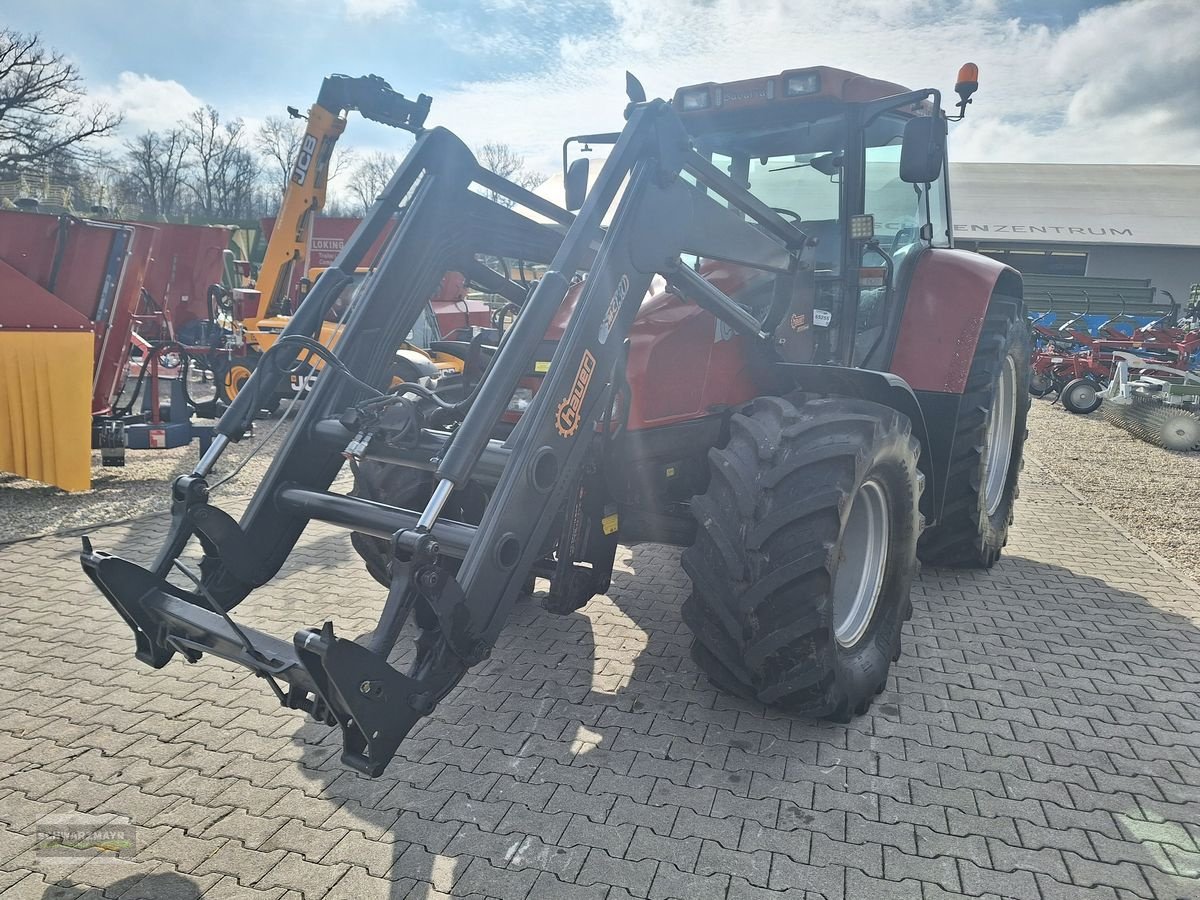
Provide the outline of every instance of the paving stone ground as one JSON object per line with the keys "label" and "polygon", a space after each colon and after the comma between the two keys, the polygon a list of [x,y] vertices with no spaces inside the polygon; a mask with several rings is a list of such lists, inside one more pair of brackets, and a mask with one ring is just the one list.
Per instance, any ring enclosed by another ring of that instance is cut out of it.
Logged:
{"label": "paving stone ground", "polygon": [[[383,778],[370,781],[341,767],[337,736],[274,704],[262,682],[219,660],[152,671],[132,660],[132,637],[78,570],[76,538],[51,537],[0,548],[0,898],[346,898],[464,897],[725,900],[943,900],[960,896],[1029,900],[1200,898],[1200,603],[1196,586],[1176,576],[1033,464],[1027,467],[1013,540],[1000,564],[984,575],[927,568],[918,583],[903,656],[870,714],[845,727],[798,720],[716,693],[692,665],[677,610],[686,589],[675,550],[652,546],[624,548],[611,593],[567,618],[520,606],[495,652],[415,731]],[[313,528],[302,539],[284,574],[237,611],[243,620],[286,637],[333,614],[344,632],[369,628],[383,592],[357,565],[345,533]],[[33,849],[40,830],[93,817],[115,817],[134,825],[137,845],[128,858],[52,857]],[[95,533],[96,546],[143,560],[157,545],[163,522],[143,521]]]}

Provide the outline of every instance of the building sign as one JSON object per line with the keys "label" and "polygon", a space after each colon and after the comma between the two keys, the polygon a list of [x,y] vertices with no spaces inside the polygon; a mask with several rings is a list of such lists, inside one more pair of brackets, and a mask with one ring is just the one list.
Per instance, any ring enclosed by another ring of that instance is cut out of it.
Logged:
{"label": "building sign", "polygon": [[1134,229],[1127,227],[1109,227],[1019,224],[955,224],[954,230],[957,235],[974,234],[1001,235],[1024,234],[1053,235],[1076,238],[1097,237],[1122,237],[1135,238]]}

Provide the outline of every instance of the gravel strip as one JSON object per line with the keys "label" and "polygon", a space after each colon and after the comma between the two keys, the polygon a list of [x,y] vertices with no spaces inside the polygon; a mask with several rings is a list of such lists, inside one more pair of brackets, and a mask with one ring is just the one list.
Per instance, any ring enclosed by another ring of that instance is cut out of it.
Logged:
{"label": "gravel strip", "polygon": [[[176,477],[191,472],[199,458],[198,441],[188,446],[167,450],[128,450],[125,467],[101,467],[99,451],[94,451],[92,489],[86,492],[68,493],[58,488],[0,472],[0,543],[42,535],[114,523],[155,512],[167,512],[170,507],[170,485]],[[266,471],[283,437],[290,427],[294,412],[231,482],[219,489],[215,496],[220,499],[251,495]],[[279,422],[281,412],[271,418],[255,421],[254,435],[228,447],[215,472],[216,479],[227,475],[257,447]]]}
{"label": "gravel strip", "polygon": [[[1073,415],[1047,401],[1034,399],[1030,415],[1027,453],[1091,504],[1192,577],[1200,580],[1200,556],[1196,544],[1200,506],[1200,453],[1171,452],[1146,443],[1105,422],[1098,412],[1089,416]],[[170,509],[169,487],[174,478],[191,471],[198,457],[198,444],[173,450],[128,452],[125,468],[101,468],[98,452],[93,454],[93,490],[73,494],[12,475],[0,474],[0,543],[46,534],[97,526]],[[253,494],[291,422],[276,430],[261,450],[217,496],[229,499]],[[278,423],[278,416],[255,422],[255,436],[230,446],[218,467],[217,477],[230,473]]]}
{"label": "gravel strip", "polygon": [[1163,557],[1195,579],[1200,580],[1200,549],[1196,544],[1200,530],[1200,453],[1172,452],[1147,443],[1106,422],[1099,412],[1084,416],[1070,414],[1059,405],[1034,398],[1030,414],[1026,453],[1098,509]]}

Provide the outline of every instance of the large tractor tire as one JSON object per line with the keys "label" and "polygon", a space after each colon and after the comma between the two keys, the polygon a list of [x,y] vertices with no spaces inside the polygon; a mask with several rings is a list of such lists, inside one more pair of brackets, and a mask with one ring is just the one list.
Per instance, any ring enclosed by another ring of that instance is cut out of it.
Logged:
{"label": "large tractor tire", "polygon": [[[432,473],[402,466],[365,460],[354,465],[355,486],[349,495],[421,512],[434,491],[434,477]],[[351,536],[352,546],[362,559],[369,574],[384,587],[390,586],[392,553],[390,541],[354,531]],[[444,518],[471,524],[479,524],[486,506],[487,497],[479,487],[470,483],[466,489],[454,491],[443,509]],[[456,572],[460,561],[447,556],[444,565]]]}
{"label": "large tractor tire", "polygon": [[1030,340],[1021,300],[998,295],[991,298],[970,369],[960,408],[939,524],[925,531],[920,544],[921,559],[929,565],[989,569],[999,558],[1012,522],[1027,430],[1027,416],[1030,404],[1029,379]]}
{"label": "large tractor tire", "polygon": [[910,589],[917,568],[916,545],[922,525],[918,508],[923,479],[917,468],[919,447],[906,416],[867,400],[798,398],[800,404],[765,396],[732,418],[728,444],[709,453],[711,477],[707,492],[692,501],[698,525],[696,542],[683,553],[683,566],[693,583],[682,618],[693,633],[692,657],[715,685],[734,694],[809,716],[844,721],[864,712],[885,684],[890,663],[900,655],[902,623],[911,615]]}

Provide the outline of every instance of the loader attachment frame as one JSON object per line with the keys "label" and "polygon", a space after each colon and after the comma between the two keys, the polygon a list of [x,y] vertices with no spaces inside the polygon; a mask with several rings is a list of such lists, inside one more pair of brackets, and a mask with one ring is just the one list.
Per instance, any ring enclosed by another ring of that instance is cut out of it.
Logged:
{"label": "loader attachment frame", "polygon": [[[695,153],[675,112],[661,100],[630,104],[625,128],[577,217],[481,168],[461,140],[442,128],[425,131],[329,271],[322,277],[217,426],[217,437],[193,473],[174,483],[171,533],[149,569],[83,545],[82,567],[135,633],[138,658],[157,669],[178,653],[193,662],[206,652],[234,661],[266,679],[283,706],[302,709],[343,732],[345,765],[372,776],[380,775],[411,728],[476,664],[488,656],[529,573],[540,563],[558,513],[575,502],[591,458],[588,451],[612,405],[612,385],[623,378],[625,340],[654,274],[702,288],[704,306],[741,333],[765,339],[756,317],[680,263],[680,253],[707,246],[743,247],[747,265],[782,255],[789,263],[772,268],[779,279],[790,280],[804,235]],[[392,356],[445,272],[470,265],[479,254],[515,255],[550,265],[503,340],[452,432],[424,428],[408,448],[385,444],[372,429],[374,404],[385,405]],[[276,576],[307,524],[314,519],[387,539],[392,549],[391,582],[378,626],[355,641],[336,634],[332,622],[299,630],[289,642],[237,624],[230,614],[250,592]],[[257,407],[256,398],[311,348],[327,306],[393,216],[399,219],[375,269],[359,289],[336,345],[336,365],[327,365],[239,522],[209,502],[208,474],[229,441],[238,439]],[[405,509],[329,491],[348,453],[435,472],[435,487],[424,509]],[[506,442],[490,437],[578,272],[588,275],[542,387]],[[495,484],[478,526],[450,521],[441,515],[450,494],[474,480]],[[402,675],[386,661],[413,610],[420,631],[412,670]],[[739,215],[696,218],[692,207],[706,190],[723,198]],[[472,190],[483,185],[558,224],[545,226]],[[195,537],[204,553],[198,573],[192,573],[179,559]],[[448,555],[463,560],[456,573],[443,562]],[[611,227],[600,225],[615,202]]]}

